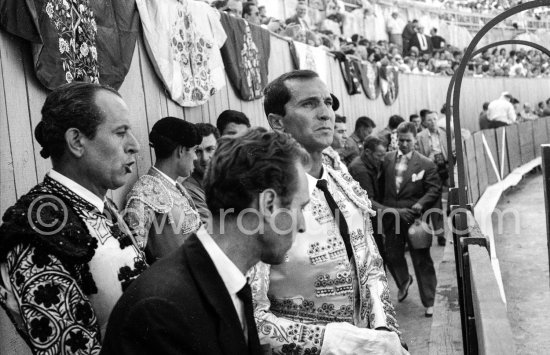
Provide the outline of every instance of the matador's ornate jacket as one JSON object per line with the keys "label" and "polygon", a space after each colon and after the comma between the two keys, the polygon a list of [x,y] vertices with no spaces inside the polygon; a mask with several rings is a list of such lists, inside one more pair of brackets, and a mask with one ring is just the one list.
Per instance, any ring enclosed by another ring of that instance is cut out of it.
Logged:
{"label": "matador's ornate jacket", "polygon": [[[110,313],[123,292],[147,267],[145,259],[112,202],[108,200],[104,201],[73,181],[52,170],[46,178],[5,212],[0,230],[0,303],[32,350],[33,354],[98,354],[101,348],[101,339],[105,332]],[[4,339],[9,342],[18,339]]]}
{"label": "matador's ornate jacket", "polygon": [[179,247],[190,234],[197,231],[201,224],[200,217],[194,206],[193,201],[183,186],[152,166],[147,174],[141,176],[134,185],[126,197],[126,204],[124,212],[124,218],[140,246],[147,256],[147,260],[151,263]]}
{"label": "matador's ornate jacket", "polygon": [[359,327],[375,329],[382,326],[398,333],[394,309],[392,304],[382,261],[373,238],[373,233],[369,216],[375,214],[366,193],[345,170],[335,170],[327,165],[323,165],[322,179],[328,180],[328,188],[343,214],[349,227],[350,238],[353,250],[353,258],[349,259],[338,227],[323,193],[316,185],[318,180],[309,175],[310,202],[304,209],[306,232],[297,235],[295,243],[287,254],[287,260],[280,265],[272,266],[259,263],[250,272],[255,305],[255,316],[261,344],[270,344],[273,354],[315,354],[320,352],[325,334],[325,325],[334,322],[347,322]]}

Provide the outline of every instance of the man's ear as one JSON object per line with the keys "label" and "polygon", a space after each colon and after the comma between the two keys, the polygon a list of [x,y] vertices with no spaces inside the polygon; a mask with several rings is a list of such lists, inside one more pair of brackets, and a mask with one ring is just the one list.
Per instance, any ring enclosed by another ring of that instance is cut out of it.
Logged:
{"label": "man's ear", "polygon": [[258,200],[258,206],[260,215],[264,216],[265,218],[270,219],[274,212],[275,208],[275,202],[277,197],[277,193],[272,189],[267,189],[260,193]]}
{"label": "man's ear", "polygon": [[274,113],[270,113],[267,118],[270,126],[274,131],[281,133],[285,132],[283,120],[283,116]]}
{"label": "man's ear", "polygon": [[76,157],[79,158],[83,156],[85,149],[83,142],[84,139],[86,138],[79,129],[75,128],[70,128],[65,132],[64,136],[69,152]]}

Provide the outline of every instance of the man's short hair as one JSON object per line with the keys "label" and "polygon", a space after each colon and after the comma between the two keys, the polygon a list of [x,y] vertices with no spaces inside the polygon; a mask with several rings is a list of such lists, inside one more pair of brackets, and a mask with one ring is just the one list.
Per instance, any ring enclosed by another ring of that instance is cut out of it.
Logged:
{"label": "man's short hair", "polygon": [[335,117],[335,123],[344,123],[345,125],[346,121],[346,117],[344,116],[343,116],[336,114]]}
{"label": "man's short hair", "polygon": [[409,121],[412,122],[413,122],[413,120],[420,117],[418,114],[411,114],[409,117]]}
{"label": "man's short hair", "polygon": [[482,108],[483,110],[487,110],[489,106],[490,103],[488,102],[484,102]]}
{"label": "man's short hair", "polygon": [[214,216],[221,211],[227,211],[234,208],[233,214],[237,214],[250,207],[259,194],[265,190],[271,188],[279,195],[284,205],[288,206],[297,188],[297,172],[294,163],[299,162],[305,165],[309,163],[309,155],[301,145],[288,134],[273,132],[262,132],[254,128],[238,138],[232,137],[222,137],[218,142],[218,146],[207,171],[204,181],[205,196],[208,207]]}
{"label": "man's short hair", "polygon": [[384,141],[383,141],[379,138],[373,135],[369,136],[364,140],[364,147],[365,149],[369,149],[371,152],[375,151],[376,147],[380,145],[381,145],[385,146]]}
{"label": "man's short hair", "polygon": [[36,140],[42,147],[40,154],[45,159],[52,157],[52,159],[58,159],[64,154],[66,145],[65,136],[65,132],[71,128],[76,128],[85,136],[90,139],[94,138],[98,127],[105,119],[96,104],[95,100],[97,92],[104,90],[112,93],[120,97],[119,93],[109,86],[97,84],[80,82],[71,82],[73,83],[63,85],[57,88],[48,95],[41,110],[42,118],[36,127],[34,132]]}
{"label": "man's short hair", "polygon": [[243,6],[242,16],[244,19],[245,15],[251,16],[252,8],[257,5],[254,2],[250,1],[246,2],[245,3],[244,1]]}
{"label": "man's short hair", "polygon": [[423,123],[427,115],[430,111],[429,109],[421,109],[419,113],[422,121]]}
{"label": "man's short hair", "polygon": [[267,117],[271,113],[283,116],[285,115],[285,105],[291,100],[291,93],[285,83],[286,81],[293,80],[305,80],[317,78],[320,76],[315,72],[310,70],[295,70],[281,75],[269,83],[267,85],[264,89],[264,111]]}
{"label": "man's short hair", "polygon": [[370,128],[374,128],[377,126],[376,125],[372,119],[366,116],[362,116],[358,118],[355,124],[355,131],[358,131],[360,128],[365,127]]}
{"label": "man's short hair", "polygon": [[212,134],[213,134],[216,140],[220,138],[220,133],[218,129],[216,127],[209,123],[198,123],[194,125],[196,127],[198,132],[201,137],[206,137]]}
{"label": "man's short hair", "polygon": [[224,110],[218,117],[216,124],[217,128],[222,135],[227,125],[231,123],[240,124],[244,124],[249,128],[251,127],[250,122],[247,116],[243,113],[239,111],[231,110]]}
{"label": "man's short hair", "polygon": [[388,127],[392,130],[396,129],[401,123],[405,121],[402,116],[396,115],[392,115],[389,119]]}
{"label": "man's short hair", "polygon": [[202,137],[199,133],[195,125],[182,119],[168,116],[161,119],[154,124],[149,135],[150,146],[154,148],[156,158],[159,160],[165,159],[171,156],[171,155],[178,146],[182,146],[186,148],[191,148],[202,143]]}
{"label": "man's short hair", "polygon": [[410,122],[403,122],[397,126],[397,133],[405,134],[408,133],[412,133],[415,138],[417,134],[417,131],[416,126],[414,123]]}

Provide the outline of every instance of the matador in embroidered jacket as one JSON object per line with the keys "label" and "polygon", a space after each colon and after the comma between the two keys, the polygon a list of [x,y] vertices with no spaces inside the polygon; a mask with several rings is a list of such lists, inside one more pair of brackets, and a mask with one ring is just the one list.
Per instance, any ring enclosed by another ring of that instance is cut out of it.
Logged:
{"label": "matador in embroidered jacket", "polygon": [[141,176],[127,195],[125,211],[125,219],[133,233],[140,247],[145,251],[148,261],[152,262],[176,249],[191,234],[197,231],[201,225],[200,217],[194,206],[191,198],[183,186],[178,182],[171,179],[155,167],[151,167],[147,174]]}

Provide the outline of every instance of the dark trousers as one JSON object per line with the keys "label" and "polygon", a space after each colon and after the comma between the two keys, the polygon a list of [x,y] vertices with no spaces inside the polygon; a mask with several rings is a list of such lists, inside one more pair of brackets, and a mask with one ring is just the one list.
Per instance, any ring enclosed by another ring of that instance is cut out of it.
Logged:
{"label": "dark trousers", "polygon": [[489,128],[497,128],[505,126],[508,126],[508,124],[500,121],[489,121]]}
{"label": "dark trousers", "polygon": [[[385,242],[386,260],[390,271],[396,282],[398,288],[404,287],[409,279],[409,272],[407,262],[405,258],[405,245],[408,241],[407,231],[411,225],[401,220],[399,231],[401,233],[396,233],[396,228],[395,221],[390,220],[385,224],[385,232],[386,238]],[[430,248],[420,249],[412,249],[409,244],[409,249],[422,303],[424,307],[430,307],[434,305],[435,293],[437,282],[433,261],[430,254]]]}

